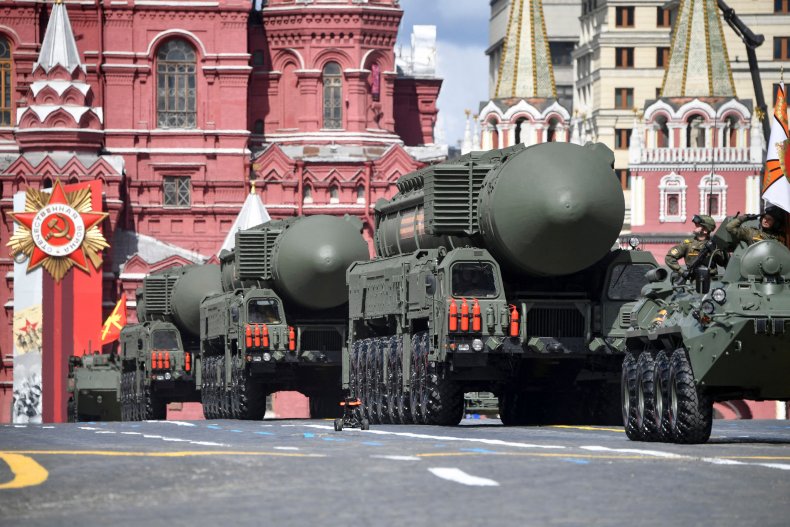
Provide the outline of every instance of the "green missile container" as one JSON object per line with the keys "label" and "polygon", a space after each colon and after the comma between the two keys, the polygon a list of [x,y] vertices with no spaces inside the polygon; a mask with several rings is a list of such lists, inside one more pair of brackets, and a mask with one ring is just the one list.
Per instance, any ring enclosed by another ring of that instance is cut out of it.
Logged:
{"label": "green missile container", "polygon": [[351,262],[369,259],[368,246],[362,235],[362,223],[358,218],[315,215],[271,222],[237,233],[235,250],[221,254],[223,288],[228,291],[243,287],[272,288],[287,301],[311,310],[319,310],[337,307],[348,301],[348,291],[345,281],[345,273]]}
{"label": "green missile container", "polygon": [[376,234],[376,249],[380,256],[406,254],[418,249],[447,248],[474,246],[488,249],[502,265],[514,271],[536,276],[562,276],[585,269],[598,261],[609,252],[621,230],[625,207],[623,195],[612,169],[614,157],[612,151],[602,144],[576,145],[564,143],[546,143],[528,147],[519,145],[505,149],[467,154],[455,162],[432,166],[398,180],[399,194],[389,201],[382,200],[376,205],[379,216]]}

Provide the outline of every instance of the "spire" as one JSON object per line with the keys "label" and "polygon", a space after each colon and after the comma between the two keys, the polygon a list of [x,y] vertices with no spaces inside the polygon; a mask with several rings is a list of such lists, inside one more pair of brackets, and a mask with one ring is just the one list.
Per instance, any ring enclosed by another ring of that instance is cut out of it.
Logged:
{"label": "spire", "polygon": [[506,35],[503,46],[494,98],[507,98],[516,97],[531,98],[535,97],[546,98],[556,98],[555,84],[541,0],[512,0],[510,10]]}
{"label": "spire", "polygon": [[736,97],[735,90],[716,0],[681,0],[673,34],[669,65],[665,73],[661,97],[711,97],[715,96]]}
{"label": "spire", "polygon": [[79,53],[65,5],[60,0],[56,0],[51,13],[38,60],[34,68],[39,64],[47,73],[58,64],[64,67],[67,71],[72,72],[78,67],[85,69],[81,63]]}
{"label": "spire", "polygon": [[472,137],[472,133],[470,124],[470,120],[471,110],[465,110],[466,117],[466,121],[464,134],[463,141],[461,147],[461,154],[465,154],[471,152],[473,146]]}
{"label": "spire", "polygon": [[251,191],[247,196],[236,219],[229,230],[221,247],[218,253],[224,250],[232,251],[235,246],[235,236],[238,231],[247,229],[267,222],[271,220],[267,210],[260,197],[255,190],[255,180],[252,180],[251,187]]}

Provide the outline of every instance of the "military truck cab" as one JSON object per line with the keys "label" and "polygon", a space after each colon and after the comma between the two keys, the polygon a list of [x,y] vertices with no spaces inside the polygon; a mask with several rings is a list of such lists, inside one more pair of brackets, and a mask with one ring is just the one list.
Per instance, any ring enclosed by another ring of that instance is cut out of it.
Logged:
{"label": "military truck cab", "polygon": [[67,404],[67,418],[69,422],[92,421],[112,421],[120,419],[120,361],[117,354],[102,354],[96,353],[69,357],[69,369],[67,385],[67,390],[70,395]]}
{"label": "military truck cab", "polygon": [[199,400],[194,386],[195,376],[196,347],[184,343],[180,332],[173,323],[161,321],[151,321],[128,325],[121,331],[120,340],[121,348],[120,353],[123,366],[122,383],[122,420],[161,419],[166,418],[166,403],[171,402],[190,402]]}

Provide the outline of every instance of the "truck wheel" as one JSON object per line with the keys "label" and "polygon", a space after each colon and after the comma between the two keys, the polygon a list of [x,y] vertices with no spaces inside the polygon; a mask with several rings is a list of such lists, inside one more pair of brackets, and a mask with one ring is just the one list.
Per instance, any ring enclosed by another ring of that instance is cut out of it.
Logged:
{"label": "truck wheel", "polygon": [[361,424],[361,429],[364,430],[369,430],[370,426],[370,422],[366,419],[362,419]]}
{"label": "truck wheel", "polygon": [[73,423],[77,422],[77,410],[75,401],[73,398],[69,398],[67,405],[67,422]]}
{"label": "truck wheel", "polygon": [[241,372],[240,378],[241,382],[239,388],[240,397],[239,402],[240,414],[240,418],[244,420],[259,420],[263,419],[266,409],[266,396],[262,384],[254,381],[246,369]]}
{"label": "truck wheel", "polygon": [[390,416],[390,405],[389,390],[391,371],[389,363],[390,351],[389,347],[390,339],[386,337],[378,338],[378,363],[379,367],[378,384],[378,416],[381,424],[389,424],[392,422]]}
{"label": "truck wheel", "polygon": [[631,352],[627,352],[623,361],[621,377],[621,402],[625,431],[628,438],[633,441],[642,441],[643,437],[638,425],[637,406],[637,375],[636,360]]}
{"label": "truck wheel", "polygon": [[370,349],[371,339],[363,339],[360,349],[360,397],[361,401],[360,412],[361,419],[369,419],[371,410],[371,369],[369,347]]}
{"label": "truck wheel", "polygon": [[675,350],[670,359],[669,384],[669,425],[672,441],[677,443],[690,444],[706,442],[710,437],[712,425],[712,400],[697,388],[695,383],[692,369],[683,348]]}
{"label": "truck wheel", "polygon": [[404,379],[403,360],[403,337],[400,335],[396,337],[396,372],[397,384],[396,388],[397,396],[395,403],[397,407],[396,413],[398,414],[400,424],[412,424],[412,418],[410,402],[410,395],[404,391],[403,384]]}
{"label": "truck wheel", "polygon": [[659,430],[656,424],[656,393],[654,381],[655,369],[655,363],[651,354],[645,351],[640,354],[636,364],[637,374],[637,424],[644,441],[654,441],[658,440]]}
{"label": "truck wheel", "polygon": [[427,384],[428,400],[426,404],[426,414],[428,423],[443,426],[455,426],[459,424],[463,417],[464,396],[458,384],[451,380],[446,365],[442,364],[428,365],[428,371],[426,376]]}
{"label": "truck wheel", "polygon": [[212,397],[211,388],[211,369],[212,357],[205,357],[201,362],[201,401],[205,419],[210,420],[214,418],[212,410],[212,405],[211,401]]}
{"label": "truck wheel", "polygon": [[520,426],[528,424],[528,420],[526,414],[525,404],[530,404],[527,400],[526,394],[520,393],[513,390],[504,390],[499,400],[499,416],[504,426]]}
{"label": "truck wheel", "polygon": [[382,352],[380,338],[373,338],[371,342],[368,352],[370,356],[371,372],[371,387],[370,422],[373,424],[381,424],[382,394]]}
{"label": "truck wheel", "polygon": [[399,389],[400,384],[398,372],[398,344],[397,337],[389,337],[387,348],[387,370],[386,387],[387,409],[387,418],[389,423],[394,424],[400,423],[400,418],[399,411],[400,407],[399,402]]}
{"label": "truck wheel", "polygon": [[334,420],[334,427],[335,431],[339,431],[338,432],[343,430],[343,418],[339,418]]}
{"label": "truck wheel", "polygon": [[669,425],[669,417],[668,413],[669,405],[668,397],[669,371],[669,359],[664,351],[660,351],[655,358],[654,376],[655,404],[655,426],[658,433],[658,441],[666,442],[671,440],[671,431]]}
{"label": "truck wheel", "polygon": [[425,420],[424,406],[425,378],[425,369],[423,349],[423,339],[424,333],[418,333],[412,336],[412,356],[410,377],[410,404],[412,419],[415,424],[427,424]]}
{"label": "truck wheel", "polygon": [[219,419],[229,419],[231,416],[231,396],[225,382],[226,374],[226,364],[225,355],[218,356],[218,381],[217,383],[219,395],[218,399],[219,413]]}
{"label": "truck wheel", "polygon": [[159,397],[150,385],[145,387],[144,393],[145,407],[146,413],[145,418],[148,420],[162,420],[166,419],[166,402]]}
{"label": "truck wheel", "polygon": [[126,372],[122,372],[121,377],[121,393],[120,397],[121,413],[121,421],[123,422],[128,421],[128,405],[127,401],[128,397],[128,390],[127,385],[128,375]]}

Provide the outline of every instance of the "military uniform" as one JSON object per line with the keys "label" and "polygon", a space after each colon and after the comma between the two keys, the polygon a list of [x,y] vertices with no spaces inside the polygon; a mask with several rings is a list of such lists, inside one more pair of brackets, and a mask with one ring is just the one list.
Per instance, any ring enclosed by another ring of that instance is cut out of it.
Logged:
{"label": "military uniform", "polygon": [[784,234],[777,232],[768,232],[760,228],[755,228],[741,225],[745,219],[735,217],[726,226],[727,231],[736,239],[751,245],[759,241],[768,240],[774,240],[784,244],[785,240]]}
{"label": "military uniform", "polygon": [[[683,258],[687,266],[695,261],[698,256],[709,240],[687,239],[671,248],[665,258],[665,264],[671,269],[676,272],[680,272],[681,267],[677,260]],[[717,265],[727,265],[721,252],[716,249],[710,259],[709,264],[712,275],[717,273]]]}

